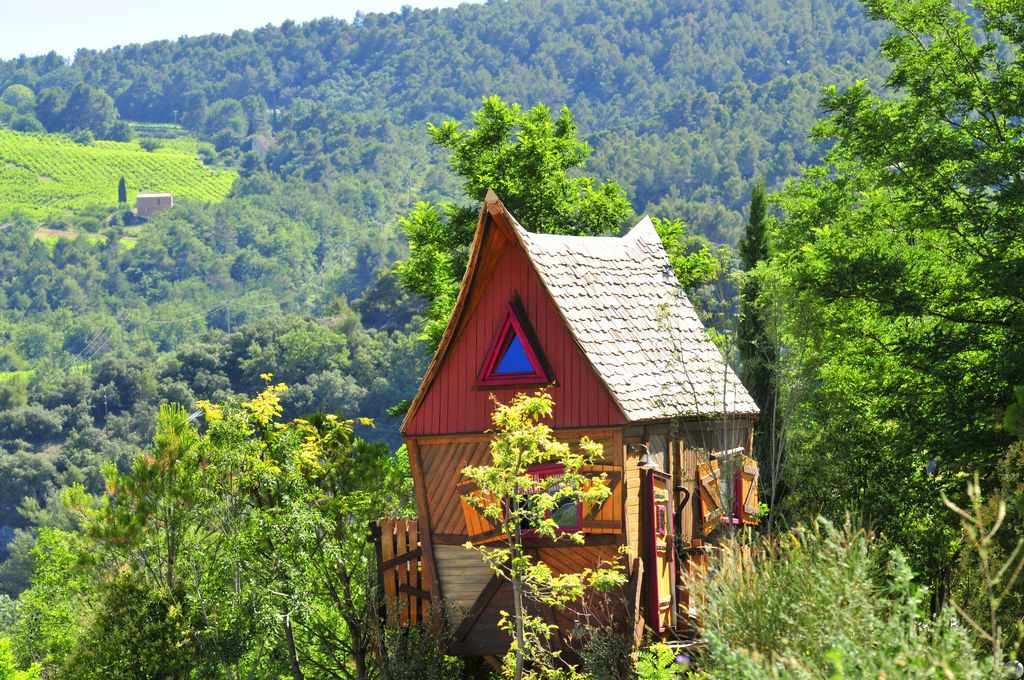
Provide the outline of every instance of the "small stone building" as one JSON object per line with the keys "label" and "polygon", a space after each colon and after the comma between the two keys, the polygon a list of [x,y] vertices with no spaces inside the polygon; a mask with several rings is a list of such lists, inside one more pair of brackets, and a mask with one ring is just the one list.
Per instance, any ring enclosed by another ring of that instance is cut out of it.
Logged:
{"label": "small stone building", "polygon": [[136,213],[138,217],[148,218],[155,214],[167,211],[173,207],[173,197],[172,193],[139,193],[136,198]]}

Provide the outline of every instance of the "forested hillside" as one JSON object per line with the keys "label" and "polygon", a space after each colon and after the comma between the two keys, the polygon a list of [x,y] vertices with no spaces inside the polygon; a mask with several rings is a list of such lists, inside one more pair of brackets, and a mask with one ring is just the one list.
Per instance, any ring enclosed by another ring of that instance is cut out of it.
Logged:
{"label": "forested hillside", "polygon": [[[387,15],[368,14],[351,23],[334,19],[126,47],[102,52],[80,50],[70,66],[54,55],[8,61],[0,66],[0,90],[17,82],[41,95],[55,86],[69,91],[80,80],[109,94],[122,118],[141,121],[178,122],[229,147],[268,124],[283,135],[281,149],[270,166],[288,175],[333,186],[330,175],[385,168],[375,154],[347,135],[362,122],[421,131],[425,121],[462,120],[489,94],[529,106],[541,102],[555,109],[567,104],[596,151],[589,171],[624,185],[637,213],[650,212],[687,219],[698,231],[717,241],[736,241],[750,178],[761,174],[772,188],[820,152],[807,136],[822,86],[865,78],[877,85],[884,70],[875,52],[884,26],[865,22],[863,8],[852,0],[799,0],[795,2],[714,2],[525,0]],[[402,150],[403,167],[413,167],[423,155],[422,145]],[[406,178],[398,178],[397,191],[421,189]]]}
{"label": "forested hillside", "polygon": [[[437,641],[383,636],[371,611],[375,559],[364,529],[380,513],[411,514],[410,475],[394,416],[414,393],[455,298],[481,196],[495,185],[526,226],[564,233],[615,232],[650,212],[678,275],[762,408],[755,443],[765,534],[782,542],[740,567],[710,575],[704,595],[721,617],[707,620],[711,677],[839,677],[963,677],[1024,641],[1024,538],[1024,359],[1021,157],[1024,13],[1012,3],[976,1],[966,15],[943,0],[494,0],[453,9],[362,15],[79,53],[69,62],[54,54],[0,61],[0,202],[0,675],[94,678],[112,663],[150,663],[143,675],[175,677],[427,677],[400,664],[426,663],[434,677],[456,678],[451,661],[421,654]],[[79,171],[25,158],[28,141],[95,155],[112,147],[146,160],[181,149],[193,173],[234,182],[205,193],[176,190],[175,207],[139,225],[108,176],[60,203]],[[777,533],[820,515],[812,527]],[[830,583],[812,590],[806,572]]]}
{"label": "forested hillside", "polygon": [[[592,152],[585,174],[622,185],[635,213],[688,221],[694,233],[717,243],[734,244],[741,230],[750,183],[760,176],[773,188],[823,152],[807,135],[823,85],[880,82],[886,68],[875,52],[885,27],[865,21],[863,8],[852,0],[764,2],[520,0],[442,10],[360,15],[353,23],[332,19],[97,51],[80,50],[69,64],[54,54],[0,62],[0,125],[21,132],[70,134],[85,152],[98,153],[106,139],[141,142],[154,156],[191,138],[203,164],[239,174],[229,197],[217,204],[188,199],[142,226],[126,226],[111,184],[90,208],[59,212],[8,209],[0,215],[0,481],[0,516],[6,544],[12,529],[46,522],[39,514],[60,487],[81,482],[91,493],[102,489],[101,464],[114,461],[122,469],[152,435],[158,403],[174,400],[193,410],[198,400],[254,393],[266,372],[291,385],[281,401],[289,418],[318,409],[376,418],[375,436],[397,446],[397,422],[385,412],[413,394],[428,359],[420,335],[422,303],[401,289],[391,266],[408,255],[398,222],[417,201],[458,201],[460,185],[428,135],[428,125],[467,120],[486,96],[569,111]],[[2,588],[13,595],[26,585],[25,559],[34,534],[19,530]],[[0,182],[0,208],[14,192],[50,190],[40,170],[36,187]],[[107,237],[39,240],[40,227]],[[26,164],[0,151],[9,175]],[[254,139],[269,140],[265,155],[252,150]],[[134,248],[123,248],[125,235],[138,240]]]}
{"label": "forested hillside", "polygon": [[[52,54],[0,63],[0,123],[15,129],[61,131],[113,139],[135,136],[153,148],[172,141],[147,138],[146,121],[163,137],[188,133],[205,142],[204,162],[241,173],[230,198],[216,205],[189,202],[141,227],[123,227],[111,187],[94,208],[35,221],[30,214],[8,212],[2,236],[5,277],[0,282],[0,370],[6,371],[2,465],[9,489],[1,502],[14,525],[22,497],[44,498],[76,469],[91,466],[95,486],[97,457],[70,463],[83,432],[106,427],[113,447],[144,442],[152,425],[152,407],[164,398],[192,407],[194,400],[253,390],[259,372],[285,374],[296,387],[286,399],[291,413],[314,407],[378,417],[378,435],[396,443],[396,423],[384,410],[413,394],[426,353],[414,349],[416,304],[386,271],[406,253],[397,223],[416,200],[446,201],[458,196],[457,181],[427,137],[427,124],[465,120],[488,94],[527,105],[568,106],[593,153],[586,173],[621,184],[635,212],[688,220],[696,233],[729,244],[738,237],[748,188],[755,175],[775,185],[822,151],[807,136],[821,86],[864,78],[877,83],[884,68],[875,54],[882,27],[869,24],[853,0],[750,3],[520,1],[464,6],[458,9],[363,15],[352,23],[333,19],[97,51],[81,50],[70,64]],[[294,364],[309,331],[303,318],[323,319],[310,341],[348,348],[323,367]],[[114,387],[97,367],[116,355],[139,369],[147,388]],[[62,239],[47,246],[31,237],[38,227],[109,235],[107,242]],[[54,397],[68,379],[85,384],[78,396]],[[274,138],[265,159],[250,149],[255,137]],[[45,412],[45,423],[24,436],[19,424]],[[139,238],[134,250],[117,247],[125,234]],[[376,338],[365,352],[358,337]],[[336,318],[359,312],[339,327]]]}

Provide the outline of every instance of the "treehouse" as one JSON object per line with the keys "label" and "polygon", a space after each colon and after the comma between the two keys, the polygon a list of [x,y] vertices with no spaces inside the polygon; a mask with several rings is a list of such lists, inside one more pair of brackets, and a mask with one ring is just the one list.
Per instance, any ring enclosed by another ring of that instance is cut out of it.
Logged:
{"label": "treehouse", "polygon": [[[678,284],[658,234],[646,216],[624,237],[580,237],[534,234],[522,228],[490,191],[481,212],[457,303],[437,351],[402,424],[415,484],[419,520],[382,521],[375,530],[384,589],[401,604],[401,624],[421,620],[427,600],[445,611],[453,636],[450,654],[493,656],[506,652],[510,641],[498,624],[501,610],[511,611],[511,588],[486,566],[478,553],[463,546],[501,540],[496,529],[464,498],[477,489],[461,473],[467,465],[490,465],[491,396],[505,404],[518,392],[546,388],[556,404],[551,425],[559,439],[575,445],[584,435],[603,445],[604,459],[587,469],[587,474],[605,473],[612,493],[600,506],[559,508],[559,526],[584,532],[584,546],[538,538],[525,538],[532,554],[557,572],[578,571],[616,557],[619,546],[629,546],[633,557],[626,566],[631,585],[622,597],[619,623],[632,635],[648,627],[664,637],[687,634],[695,613],[682,576],[703,559],[707,540],[716,526],[757,522],[757,468],[749,453],[757,407],[716,347]],[[575,625],[565,613],[550,610],[543,614],[566,635]],[[539,480],[552,470],[541,468],[533,471]]]}

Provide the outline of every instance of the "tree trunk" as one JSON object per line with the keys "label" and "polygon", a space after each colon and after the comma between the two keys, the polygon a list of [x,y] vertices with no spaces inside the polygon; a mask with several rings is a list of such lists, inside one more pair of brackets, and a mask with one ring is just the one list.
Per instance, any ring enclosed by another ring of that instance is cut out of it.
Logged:
{"label": "tree trunk", "polygon": [[516,644],[515,659],[514,680],[521,680],[523,671],[525,641],[522,580],[520,574],[513,568],[512,580],[514,604]]}
{"label": "tree trunk", "polygon": [[292,626],[290,620],[290,614],[285,614],[283,622],[284,631],[287,645],[293,680],[305,680],[299,664]]}

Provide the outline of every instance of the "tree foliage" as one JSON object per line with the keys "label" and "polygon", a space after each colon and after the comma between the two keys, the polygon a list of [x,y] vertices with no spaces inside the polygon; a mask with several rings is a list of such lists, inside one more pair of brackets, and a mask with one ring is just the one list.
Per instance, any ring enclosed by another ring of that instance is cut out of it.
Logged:
{"label": "tree foliage", "polygon": [[[541,605],[563,608],[582,600],[587,590],[606,590],[625,581],[617,565],[602,564],[578,573],[555,574],[549,565],[529,554],[524,548],[524,527],[539,536],[582,544],[585,539],[582,531],[566,532],[552,516],[552,511],[565,503],[601,504],[610,494],[605,478],[584,475],[582,468],[602,456],[601,446],[584,437],[576,449],[554,439],[550,428],[541,421],[551,417],[553,402],[548,394],[540,392],[534,395],[519,394],[508,404],[497,404],[493,416],[495,432],[491,445],[493,465],[466,467],[462,473],[477,485],[479,491],[466,497],[505,537],[505,547],[483,546],[476,548],[498,576],[508,580],[512,586],[514,611],[505,615],[502,625],[511,634],[512,645],[505,659],[505,676],[518,680],[528,673],[529,677],[557,677],[561,670],[556,653],[549,650],[550,626],[531,606]],[[562,471],[539,480],[530,472],[531,465],[559,464]]]}
{"label": "tree foliage", "polygon": [[576,138],[577,129],[569,110],[564,107],[554,121],[548,108],[540,104],[524,114],[517,104],[509,104],[496,97],[487,97],[474,116],[475,128],[464,131],[458,122],[447,121],[439,127],[429,126],[433,143],[450,151],[449,167],[463,181],[462,190],[470,205],[448,203],[437,206],[421,201],[401,223],[411,247],[410,257],[399,269],[399,279],[406,288],[429,300],[425,336],[429,344],[436,347],[454,306],[482,202],[491,188],[518,221],[533,232],[580,235],[595,235],[619,229],[630,208],[623,191],[613,182],[595,186],[592,178],[569,176],[568,170],[584,167],[591,148]]}
{"label": "tree foliage", "polygon": [[375,563],[365,535],[366,523],[384,513],[408,513],[412,489],[407,460],[382,445],[355,438],[352,422],[324,413],[281,423],[283,384],[269,384],[253,399],[201,404],[207,431],[199,433],[187,411],[176,405],[161,408],[152,446],[136,459],[130,473],[107,468],[107,489],[101,506],[94,510],[81,486],[66,492],[66,503],[87,517],[101,595],[96,616],[73,641],[75,663],[64,666],[60,677],[179,677],[242,678],[268,674],[301,677],[369,678],[372,672]]}
{"label": "tree foliage", "polygon": [[893,27],[881,50],[894,67],[886,82],[898,96],[882,97],[863,82],[843,91],[828,89],[822,103],[828,116],[814,127],[815,139],[833,144],[822,164],[809,169],[777,197],[787,216],[775,232],[772,269],[785,280],[786,350],[802,357],[802,371],[814,388],[799,406],[802,450],[792,489],[799,487],[802,505],[826,510],[833,517],[857,508],[892,541],[905,546],[918,571],[947,584],[956,543],[956,529],[938,499],[940,490],[963,496],[959,476],[980,470],[985,488],[995,487],[994,465],[1011,440],[999,421],[1012,399],[1012,388],[1024,381],[1024,363],[1018,350],[1024,340],[1024,234],[1019,227],[1024,207],[1018,148],[1024,135],[1018,94],[1024,68],[1017,56],[1024,18],[1016,6],[1000,2],[975,1],[970,14],[936,0],[898,1],[868,0],[869,16]]}

